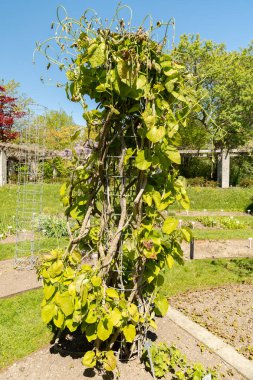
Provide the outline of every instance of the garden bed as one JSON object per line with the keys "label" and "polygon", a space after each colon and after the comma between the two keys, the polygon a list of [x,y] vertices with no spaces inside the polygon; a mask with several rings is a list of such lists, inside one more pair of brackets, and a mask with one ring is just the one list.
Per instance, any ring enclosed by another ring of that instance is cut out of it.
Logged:
{"label": "garden bed", "polygon": [[253,361],[253,319],[252,315],[253,307],[253,284],[242,284],[240,285],[232,285],[191,292],[186,293],[172,297],[171,304],[190,318],[216,335],[220,337],[229,344],[235,347],[236,350],[247,358]]}

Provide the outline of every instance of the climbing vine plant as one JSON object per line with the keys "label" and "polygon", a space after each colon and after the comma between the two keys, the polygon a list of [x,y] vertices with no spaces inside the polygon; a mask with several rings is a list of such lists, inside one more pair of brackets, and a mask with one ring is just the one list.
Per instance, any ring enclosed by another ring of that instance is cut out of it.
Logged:
{"label": "climbing vine plant", "polygon": [[[118,17],[120,6],[113,21],[118,23],[116,30],[113,23],[104,27],[96,15],[89,18],[87,11],[78,22],[68,18],[60,21],[54,38],[63,52],[71,53],[69,62],[49,57],[48,42],[37,46],[40,51],[45,45],[45,53],[51,62],[59,64],[60,69],[66,69],[67,80],[66,91],[69,100],[83,103],[87,127],[94,138],[88,142],[92,147],[85,162],[80,162],[78,156],[74,156],[72,177],[60,190],[69,227],[70,240],[66,251],[56,249],[44,257],[37,271],[44,282],[44,299],[42,305],[42,319],[55,330],[61,331],[68,329],[71,333],[79,328],[93,346],[83,357],[83,364],[88,367],[100,366],[107,371],[113,371],[116,367],[116,349],[127,358],[142,352],[147,330],[156,327],[154,315],[164,316],[168,308],[167,299],[161,296],[159,290],[163,283],[163,273],[166,267],[171,268],[175,261],[181,263],[183,254],[180,245],[183,239],[189,241],[191,232],[186,228],[179,228],[177,219],[168,215],[169,207],[177,201],[186,210],[189,206],[189,200],[177,170],[180,160],[178,148],[180,143],[179,126],[186,126],[188,114],[195,100],[184,88],[185,68],[173,61],[170,55],[165,52],[166,34],[161,43],[152,38],[154,31],[164,26],[160,23],[146,30],[141,26],[135,30]],[[88,96],[98,104],[95,110],[87,110],[84,96]],[[86,259],[92,254],[97,256],[96,262],[92,266]]]}

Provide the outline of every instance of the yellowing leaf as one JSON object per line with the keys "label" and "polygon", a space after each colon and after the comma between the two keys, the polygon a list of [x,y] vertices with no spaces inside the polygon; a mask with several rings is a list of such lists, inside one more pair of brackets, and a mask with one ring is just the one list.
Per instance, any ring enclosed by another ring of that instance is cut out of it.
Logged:
{"label": "yellowing leaf", "polygon": [[181,157],[179,152],[176,148],[171,146],[166,149],[166,154],[171,161],[177,164],[181,164]]}
{"label": "yellowing leaf", "polygon": [[171,94],[178,100],[182,102],[187,103],[187,101],[185,97],[181,94],[176,92],[177,91],[172,91]]}
{"label": "yellowing leaf", "polygon": [[157,126],[153,126],[148,132],[146,136],[151,142],[156,143],[162,140],[165,135],[165,128],[162,126],[161,126],[158,128],[155,127]]}
{"label": "yellowing leaf", "polygon": [[102,83],[100,84],[96,87],[96,91],[99,92],[103,92],[107,91],[110,87],[111,86],[106,83]]}
{"label": "yellowing leaf", "polygon": [[147,77],[144,75],[140,75],[137,79],[137,89],[143,89],[147,83]]}
{"label": "yellowing leaf", "polygon": [[135,149],[133,150],[132,148],[128,148],[126,151],[124,158],[124,164],[128,164],[127,163],[131,157],[132,157],[136,150]]}
{"label": "yellowing leaf", "polygon": [[162,297],[155,300],[155,313],[157,316],[161,316],[163,317],[167,313],[169,305],[167,299],[164,297]]}
{"label": "yellowing leaf", "polygon": [[174,264],[174,260],[172,256],[168,255],[166,258],[167,266],[168,264],[169,269],[171,269]]}
{"label": "yellowing leaf", "polygon": [[172,68],[168,70],[164,70],[165,75],[169,77],[173,76],[177,75],[176,76],[178,75],[178,71]]}
{"label": "yellowing leaf", "polygon": [[126,326],[123,329],[123,333],[127,342],[131,343],[133,342],[136,335],[136,330],[134,325],[130,324]]}
{"label": "yellowing leaf", "polygon": [[82,360],[82,363],[85,367],[92,368],[96,366],[96,357],[94,351],[87,351],[84,356]]}
{"label": "yellowing leaf", "polygon": [[95,323],[96,322],[98,318],[96,310],[96,306],[95,305],[91,305],[89,308],[88,313],[85,319],[86,323],[91,324]]}
{"label": "yellowing leaf", "polygon": [[82,285],[81,288],[81,303],[83,307],[86,304],[88,295],[88,289],[86,285]]}
{"label": "yellowing leaf", "polygon": [[162,229],[163,232],[169,235],[170,234],[177,228],[178,224],[178,220],[176,220],[176,219],[172,217],[168,217],[164,222]]}
{"label": "yellowing leaf", "polygon": [[76,251],[73,251],[71,255],[69,256],[69,260],[74,264],[79,264],[81,261],[82,257],[80,253]]}
{"label": "yellowing leaf", "polygon": [[98,287],[102,284],[102,280],[101,278],[97,276],[93,276],[91,279],[91,282],[94,287]]}
{"label": "yellowing leaf", "polygon": [[150,325],[153,329],[157,330],[157,325],[154,320],[152,320],[150,321]]}
{"label": "yellowing leaf", "polygon": [[85,332],[86,337],[89,342],[90,342],[96,339],[97,337],[97,325],[96,323],[94,324],[88,325]]}
{"label": "yellowing leaf", "polygon": [[165,87],[166,89],[170,94],[174,89],[174,82],[169,80],[165,83]]}
{"label": "yellowing leaf", "polygon": [[135,166],[140,170],[146,170],[150,167],[152,163],[151,158],[147,152],[143,150],[139,150],[141,151],[138,151],[135,161]]}
{"label": "yellowing leaf", "polygon": [[65,183],[61,186],[60,191],[60,196],[63,197],[65,195],[67,187],[67,184]]}
{"label": "yellowing leaf", "polygon": [[190,202],[188,196],[184,196],[184,198],[181,198],[180,203],[185,210],[188,210],[190,206]]}
{"label": "yellowing leaf", "polygon": [[181,228],[181,232],[184,238],[187,242],[190,242],[191,240],[191,235],[192,237],[191,230],[189,228],[183,227]]}
{"label": "yellowing leaf", "polygon": [[97,329],[97,335],[100,340],[104,341],[108,339],[111,334],[113,329],[113,324],[108,320],[110,319],[104,318],[99,321]]}
{"label": "yellowing leaf", "polygon": [[72,318],[67,318],[65,321],[65,327],[67,327],[68,328],[70,332],[74,332],[77,329],[78,325],[76,322],[74,322]]}
{"label": "yellowing leaf", "polygon": [[128,63],[122,59],[119,59],[117,65],[117,71],[120,78],[122,82],[128,85],[128,86],[132,86],[136,77],[136,73],[133,69],[132,65],[128,65]]}
{"label": "yellowing leaf", "polygon": [[42,307],[42,309],[41,313],[43,322],[45,322],[47,324],[51,321],[56,314],[57,312],[57,308],[55,304],[53,303],[49,303],[51,304],[46,304],[46,305]]}
{"label": "yellowing leaf", "polygon": [[105,51],[106,47],[105,42],[104,44],[103,42],[98,45],[99,44],[92,44],[88,49],[88,51],[89,61],[91,65],[91,67],[96,68],[94,67],[100,66],[105,63],[106,57]]}
{"label": "yellowing leaf", "polygon": [[161,196],[159,192],[158,191],[154,191],[152,195],[152,197],[155,203],[156,208],[158,209],[160,205],[161,201]]}
{"label": "yellowing leaf", "polygon": [[144,122],[147,127],[148,131],[149,130],[155,126],[156,120],[156,116],[151,114],[150,115],[147,111],[142,114],[142,115]]}
{"label": "yellowing leaf", "polygon": [[59,276],[63,271],[63,264],[62,260],[57,260],[57,261],[53,263],[49,269],[49,271],[48,272],[50,277],[54,278]]}
{"label": "yellowing leaf", "polygon": [[149,207],[150,206],[152,205],[152,196],[148,193],[144,193],[143,197],[143,201],[147,203]]}
{"label": "yellowing leaf", "polygon": [[66,317],[72,314],[74,310],[74,306],[72,301],[72,297],[70,296],[68,292],[66,292],[62,294],[57,294],[57,296],[55,299],[55,300],[57,304],[61,309],[62,310]]}
{"label": "yellowing leaf", "polygon": [[106,355],[103,361],[104,365],[104,369],[107,371],[112,371],[116,368],[117,362],[116,358],[113,351],[111,350],[106,352]]}
{"label": "yellowing leaf", "polygon": [[53,285],[45,285],[43,291],[44,291],[44,295],[46,300],[49,300],[54,293],[56,289],[55,288]]}
{"label": "yellowing leaf", "polygon": [[61,329],[63,327],[65,318],[64,315],[61,310],[58,310],[56,317],[54,317],[53,321],[56,327],[60,328]]}
{"label": "yellowing leaf", "polygon": [[128,311],[131,316],[135,316],[133,315],[138,314],[138,309],[136,305],[132,303],[129,305],[128,306]]}
{"label": "yellowing leaf", "polygon": [[112,322],[113,326],[119,327],[120,323],[122,317],[121,313],[119,309],[115,307],[112,311],[110,315],[110,321]]}
{"label": "yellowing leaf", "polygon": [[107,288],[106,291],[107,296],[111,298],[119,299],[119,295],[118,293],[115,289],[111,288]]}
{"label": "yellowing leaf", "polygon": [[73,208],[70,212],[70,216],[74,219],[78,219],[79,215],[79,211],[80,212],[78,208],[79,207],[77,207]]}

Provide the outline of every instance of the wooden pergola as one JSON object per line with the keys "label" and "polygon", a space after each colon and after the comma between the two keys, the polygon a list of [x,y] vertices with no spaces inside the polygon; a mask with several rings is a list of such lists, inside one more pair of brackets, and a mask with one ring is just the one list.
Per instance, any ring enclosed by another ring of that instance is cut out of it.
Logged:
{"label": "wooden pergola", "polygon": [[[30,145],[7,143],[0,143],[0,186],[6,185],[7,181],[7,165],[8,159],[14,159],[21,161],[29,152],[29,157],[33,160],[33,155],[40,154],[43,159],[50,159],[54,157],[61,157],[64,155],[64,151],[56,151],[44,149],[38,149],[38,147]],[[208,149],[199,150],[187,149],[181,149],[180,152],[181,156],[207,157],[213,155],[217,156],[218,168],[217,176],[218,182],[222,188],[228,188],[230,185],[229,181],[230,173],[230,158],[234,156],[245,155],[252,155],[252,149],[244,149],[234,149],[228,150],[214,149],[216,150]],[[85,158],[86,152],[85,153],[86,148],[82,147],[80,154]],[[67,160],[71,155],[65,155]]]}

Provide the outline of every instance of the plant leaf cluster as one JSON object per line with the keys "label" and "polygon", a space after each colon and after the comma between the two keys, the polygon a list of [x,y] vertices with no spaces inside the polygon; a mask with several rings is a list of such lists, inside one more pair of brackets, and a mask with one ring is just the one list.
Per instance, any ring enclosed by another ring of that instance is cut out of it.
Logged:
{"label": "plant leaf cluster", "polygon": [[148,351],[146,348],[143,353],[142,359],[146,367],[150,372],[151,368],[151,364],[150,361],[152,361],[152,365],[154,369],[154,373],[157,378],[165,377],[169,371],[172,375],[171,379],[192,380],[202,380],[206,375],[210,374],[213,380],[218,380],[216,370],[206,369],[199,363],[192,364],[188,363],[187,358],[174,346],[169,347],[166,343],[161,342],[156,344],[152,343]]}
{"label": "plant leaf cluster", "polygon": [[[146,331],[151,327],[155,329],[154,315],[164,316],[168,308],[168,300],[160,295],[159,290],[163,283],[163,274],[165,267],[171,268],[175,261],[183,263],[180,241],[191,239],[189,228],[180,228],[175,218],[166,216],[169,207],[177,202],[185,209],[189,209],[189,199],[186,193],[183,179],[178,176],[178,166],[181,162],[178,147],[181,141],[179,128],[186,126],[188,116],[195,103],[195,99],[185,86],[188,75],[184,67],[175,62],[163,49],[163,44],[151,39],[151,30],[145,30],[141,26],[135,31],[126,28],[121,22],[116,32],[97,23],[96,18],[88,19],[85,13],[79,23],[80,28],[73,42],[74,56],[66,67],[67,82],[66,92],[69,99],[84,105],[84,116],[90,135],[94,138],[89,140],[89,153],[84,163],[73,151],[73,171],[69,181],[60,189],[69,228],[70,242],[64,255],[55,251],[45,258],[39,271],[43,279],[46,291],[42,310],[44,321],[60,329],[68,328],[72,332],[80,323],[88,341],[94,341],[94,349],[84,355],[83,363],[87,366],[93,366],[103,361],[105,371],[109,368],[108,362],[114,362],[111,352],[117,339],[122,339],[124,355],[129,358],[136,353],[145,340]],[[83,259],[89,259],[90,255],[96,255],[97,259],[93,267],[79,264],[73,270],[72,263],[77,252],[81,252]],[[98,104],[95,110],[87,110],[84,100],[88,96]],[[69,30],[71,22],[60,23],[63,30]]]}

